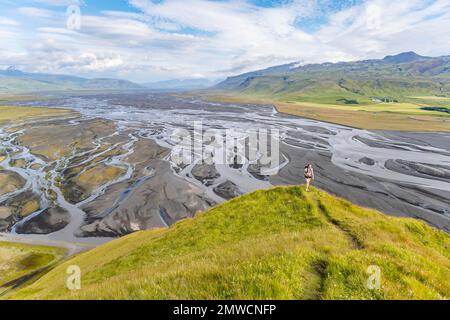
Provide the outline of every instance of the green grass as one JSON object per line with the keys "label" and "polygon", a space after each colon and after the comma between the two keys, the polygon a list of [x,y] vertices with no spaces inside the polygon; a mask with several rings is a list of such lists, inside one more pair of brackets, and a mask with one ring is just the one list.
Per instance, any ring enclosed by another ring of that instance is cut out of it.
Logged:
{"label": "green grass", "polygon": [[414,96],[409,98],[416,99],[424,100],[439,101],[445,101],[450,102],[450,97],[442,96]]}
{"label": "green grass", "polygon": [[398,113],[402,114],[419,115],[434,115],[439,116],[444,114],[436,111],[431,111],[420,109],[424,106],[412,103],[384,103],[359,105],[325,104],[309,102],[287,102],[295,105],[314,108],[323,108],[339,110],[352,111],[356,111],[377,112],[375,113],[383,112]]}
{"label": "green grass", "polygon": [[77,115],[77,113],[68,109],[54,108],[29,107],[19,106],[0,106],[0,125],[8,124],[13,123],[19,123],[31,120],[44,119],[56,117],[71,116]]}
{"label": "green grass", "polygon": [[[22,279],[26,278],[36,273],[42,272],[53,264],[61,259],[65,254],[65,249],[54,247],[32,245],[0,241],[0,296],[8,291],[20,283]],[[29,280],[33,280],[31,276]]]}
{"label": "green grass", "polygon": [[332,103],[329,101],[322,101],[319,97],[309,98],[304,101],[300,99],[296,100],[267,95],[233,93],[215,92],[201,95],[211,101],[235,103],[243,103],[271,105],[275,106],[279,112],[316,120],[339,124],[352,127],[374,130],[419,131],[444,132],[450,132],[450,114],[442,112],[425,110],[420,109],[424,106],[433,105],[437,105],[436,103],[430,104],[425,101],[418,102],[380,103],[376,103],[368,102],[364,104],[351,105]]}
{"label": "green grass", "polygon": [[[303,187],[279,187],[268,190],[262,190],[233,199],[193,218],[181,221],[169,228],[134,233],[81,254],[58,266],[34,283],[12,295],[12,299],[448,299],[450,290],[450,236],[417,220],[389,217],[376,211],[359,207],[316,189],[307,193]],[[82,275],[82,288],[78,291],[70,291],[65,287],[66,271],[69,265],[79,265]],[[368,277],[367,269],[371,264],[381,268],[381,289],[370,290],[366,285]]]}
{"label": "green grass", "polygon": [[38,96],[19,94],[1,94],[0,92],[0,100],[1,102],[10,101],[28,101],[45,100],[49,100],[52,98],[42,96]]}

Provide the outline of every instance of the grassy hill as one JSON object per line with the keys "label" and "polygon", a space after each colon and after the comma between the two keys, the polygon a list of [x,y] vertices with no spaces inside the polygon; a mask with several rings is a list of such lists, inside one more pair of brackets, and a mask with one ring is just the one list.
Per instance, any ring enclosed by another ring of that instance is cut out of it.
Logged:
{"label": "grassy hill", "polygon": [[[414,219],[388,217],[376,211],[362,208],[319,190],[305,192],[303,187],[278,187],[268,190],[262,190],[231,200],[193,218],[179,222],[169,228],[134,233],[78,255],[56,267],[34,283],[8,297],[14,299],[257,299],[448,299],[450,290],[450,236]],[[65,289],[66,271],[69,265],[79,265],[82,273],[82,288],[78,292]],[[381,289],[370,290],[366,285],[368,277],[367,268],[376,264],[381,270]]]}

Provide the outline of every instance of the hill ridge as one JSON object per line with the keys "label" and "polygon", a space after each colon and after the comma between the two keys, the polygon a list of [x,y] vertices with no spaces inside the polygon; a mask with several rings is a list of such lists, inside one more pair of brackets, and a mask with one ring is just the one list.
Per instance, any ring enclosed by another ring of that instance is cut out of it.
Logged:
{"label": "hill ridge", "polygon": [[[278,187],[254,192],[231,200],[193,218],[181,221],[169,228],[138,232],[113,241],[77,256],[61,264],[34,283],[9,297],[15,299],[32,298],[43,299],[291,299],[448,299],[450,268],[450,236],[415,219],[389,217],[377,211],[359,207],[317,189],[307,193],[302,186]],[[65,287],[66,268],[70,265],[79,265],[82,272],[82,290],[69,292]],[[366,286],[368,266],[377,265],[382,271],[382,287],[373,291]]]}

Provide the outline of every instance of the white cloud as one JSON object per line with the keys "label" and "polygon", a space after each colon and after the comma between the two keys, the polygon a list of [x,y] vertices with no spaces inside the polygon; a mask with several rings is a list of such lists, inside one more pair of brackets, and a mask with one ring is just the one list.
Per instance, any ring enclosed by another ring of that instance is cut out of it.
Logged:
{"label": "white cloud", "polygon": [[18,21],[5,17],[0,16],[0,25],[5,26],[17,26],[21,24]]}
{"label": "white cloud", "polygon": [[[422,6],[423,1],[416,0],[399,2],[384,0],[373,0],[362,5],[339,13],[332,18],[330,24],[319,31],[316,35],[319,41],[333,48],[341,48],[356,58],[364,58],[376,55],[393,54],[403,51],[413,50],[423,54],[436,55],[450,53],[450,40],[448,36],[448,26],[450,26],[450,0],[438,0],[429,6]],[[438,40],[444,50],[440,50],[436,47],[428,45],[434,39]],[[381,14],[374,18],[380,21],[374,21],[373,13],[379,11]]]}
{"label": "white cloud", "polygon": [[[19,53],[17,60],[29,69],[51,72],[67,72],[93,76],[120,76],[139,81],[147,81],[171,78],[186,78],[200,75],[216,78],[283,63],[298,61],[303,63],[332,62],[379,57],[404,51],[414,50],[422,54],[437,55],[450,53],[450,40],[447,34],[450,23],[450,0],[439,0],[427,4],[418,0],[405,1],[371,0],[331,15],[328,22],[319,31],[307,33],[296,25],[297,18],[314,16],[320,8],[315,0],[299,1],[295,0],[281,7],[269,8],[258,7],[242,0],[220,1],[190,0],[169,0],[156,4],[149,0],[130,0],[129,3],[141,12],[104,11],[98,15],[81,15],[81,30],[70,30],[66,28],[65,10],[45,10],[40,8],[28,7],[18,9],[21,14],[31,17],[38,26],[30,32],[7,20],[0,19],[0,32],[11,37],[18,27],[22,31],[15,44],[10,46],[10,58]],[[65,5],[73,1],[34,0],[51,5]],[[24,59],[23,52],[28,53]]]}
{"label": "white cloud", "polygon": [[64,6],[77,5],[79,6],[85,3],[84,2],[83,0],[34,0],[32,1],[36,3],[43,4],[53,6]]}
{"label": "white cloud", "polygon": [[136,20],[119,18],[103,17],[93,16],[82,16],[82,27],[84,32],[95,34],[100,34],[104,36],[108,35],[117,36],[127,36],[132,38],[149,37],[154,36],[154,31],[146,24],[142,22]]}
{"label": "white cloud", "polygon": [[29,17],[36,18],[52,18],[55,14],[54,12],[50,10],[33,7],[22,7],[17,10],[20,12],[20,13]]}

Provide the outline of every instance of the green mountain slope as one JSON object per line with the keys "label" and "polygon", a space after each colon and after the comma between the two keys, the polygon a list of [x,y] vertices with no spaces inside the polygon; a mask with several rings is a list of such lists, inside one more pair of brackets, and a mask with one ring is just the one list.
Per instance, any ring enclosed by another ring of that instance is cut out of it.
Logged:
{"label": "green mountain slope", "polygon": [[0,93],[12,93],[46,91],[65,90],[126,90],[143,89],[143,87],[135,83],[126,80],[102,78],[96,79],[87,79],[75,76],[53,74],[33,73],[23,72],[12,67],[5,70],[0,70]]}
{"label": "green mountain slope", "polygon": [[434,57],[422,57],[410,51],[393,56],[388,56],[383,59],[351,62],[314,64],[299,66],[295,64],[290,64],[244,74],[229,78],[217,85],[216,89],[223,90],[260,97],[277,98],[283,101],[305,101],[337,104],[347,104],[351,105],[375,102],[379,100],[407,102],[412,101],[410,96],[450,96],[450,56]]}
{"label": "green mountain slope", "polygon": [[[81,254],[58,266],[34,283],[9,297],[15,299],[231,299],[267,299],[448,299],[450,290],[450,236],[417,220],[388,217],[376,211],[362,208],[315,189],[307,194],[302,187],[279,187],[268,190],[261,190],[229,201],[193,218],[179,222],[170,228],[134,233]],[[65,285],[69,265],[79,265],[82,275],[82,289],[70,292]],[[372,264],[381,268],[381,289],[370,290],[366,285],[369,276],[367,270]]]}

